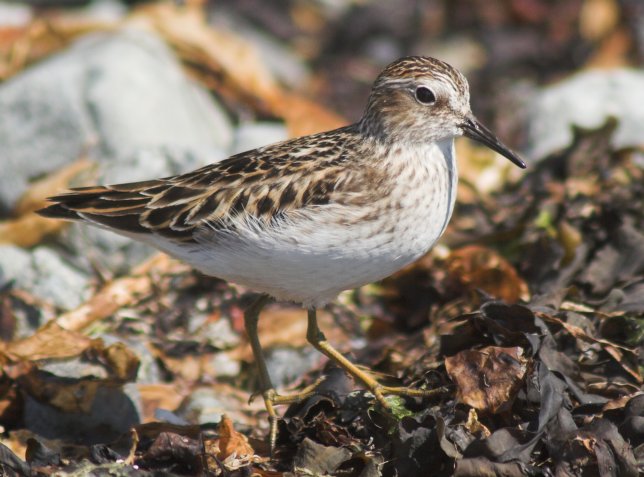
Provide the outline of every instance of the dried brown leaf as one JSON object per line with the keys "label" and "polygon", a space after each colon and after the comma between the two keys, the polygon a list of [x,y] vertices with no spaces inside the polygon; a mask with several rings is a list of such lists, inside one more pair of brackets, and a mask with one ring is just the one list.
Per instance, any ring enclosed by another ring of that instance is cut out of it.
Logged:
{"label": "dried brown leaf", "polygon": [[445,264],[451,280],[469,289],[480,289],[492,296],[503,300],[509,303],[515,303],[521,300],[527,301],[529,297],[528,287],[525,281],[520,278],[515,268],[494,250],[479,245],[471,245],[452,251]]}
{"label": "dried brown leaf", "polygon": [[138,10],[131,18],[129,22],[146,26],[157,32],[174,48],[181,59],[205,85],[221,93],[233,95],[243,102],[248,103],[264,113],[285,119],[291,135],[298,136],[335,128],[347,123],[344,119],[307,99],[285,91],[279,84],[265,65],[259,53],[252,44],[236,34],[209,26],[202,8],[182,8],[169,3],[148,5]]}
{"label": "dried brown leaf", "polygon": [[22,391],[39,401],[48,404],[61,411],[68,413],[90,413],[97,392],[105,383],[94,379],[62,380],[48,373],[42,373],[34,366],[30,371],[20,376],[16,380]]}
{"label": "dried brown leaf", "polygon": [[471,433],[476,436],[477,435],[485,438],[490,436],[491,432],[484,424],[479,421],[478,416],[475,409],[469,409],[467,422],[465,424],[466,429]]}
{"label": "dried brown leaf", "polygon": [[96,31],[107,31],[114,28],[114,25],[76,16],[69,16],[61,15],[53,18],[37,18],[25,27],[13,28],[4,28],[0,30],[0,82],[5,80],[21,71],[29,65],[65,47],[77,38],[85,34]]}
{"label": "dried brown leaf", "polygon": [[579,20],[579,27],[582,38],[592,41],[604,37],[614,30],[618,24],[620,13],[620,8],[616,0],[585,0],[581,9]]}
{"label": "dried brown leaf", "polygon": [[83,329],[92,323],[111,315],[121,308],[136,303],[144,297],[149,296],[155,288],[156,276],[168,273],[175,273],[181,270],[187,270],[187,265],[183,265],[164,254],[160,253],[155,255],[132,270],[132,274],[109,282],[91,298],[79,307],[59,316],[57,323],[61,328],[78,331]]}
{"label": "dried brown leaf", "polygon": [[157,409],[168,409],[172,410],[177,408],[188,392],[188,390],[180,388],[178,385],[170,383],[151,383],[147,384],[141,383],[136,385],[141,398],[142,408],[142,420],[144,423],[154,421],[155,419],[155,413]]}
{"label": "dried brown leaf", "polygon": [[68,225],[63,221],[54,221],[40,216],[34,213],[30,213],[16,219],[4,221],[0,221],[0,244],[13,244],[22,247],[31,247],[41,242],[43,237],[49,235],[56,233]]}
{"label": "dried brown leaf", "polygon": [[40,180],[33,183],[29,189],[23,194],[16,207],[14,213],[15,219],[0,222],[0,244],[8,243],[23,247],[31,247],[41,242],[44,236],[55,233],[68,225],[65,221],[47,219],[32,212],[46,205],[46,198],[67,188],[72,180],[92,168],[93,163],[86,159],[81,159],[68,165]]}
{"label": "dried brown leaf", "polygon": [[346,119],[318,104],[295,94],[283,92],[276,94],[269,102],[272,112],[285,120],[291,136],[296,137],[333,129],[346,125],[348,123]]}
{"label": "dried brown leaf", "polygon": [[[93,340],[79,333],[63,329],[55,321],[50,321],[30,337],[0,345],[0,358],[6,375],[20,390],[22,394],[28,395],[41,402],[46,403],[64,412],[73,413],[88,413],[92,408],[96,394],[101,387],[119,386],[126,381],[135,380],[139,364],[138,357],[123,345],[119,343],[106,347],[101,339]],[[78,361],[80,374],[86,360],[101,363],[107,377],[99,379],[91,375],[87,377],[79,376],[76,380],[68,377],[62,378],[40,369],[41,362],[70,362],[74,359]]]}
{"label": "dried brown leaf", "polygon": [[50,321],[38,330],[36,333],[29,337],[8,343],[0,343],[0,353],[13,362],[26,361],[34,361],[48,359],[65,359],[79,356],[87,349],[91,346],[92,340],[82,334],[67,330],[59,326],[56,322]]}
{"label": "dried brown leaf", "polygon": [[136,380],[140,362],[137,355],[124,344],[120,342],[115,343],[105,348],[103,341],[99,339],[93,340],[90,347],[85,354],[102,363],[109,370],[111,378],[120,381],[127,382]]}
{"label": "dried brown leaf", "polygon": [[[268,459],[263,458],[255,454],[255,451],[248,441],[248,438],[235,430],[232,420],[224,415],[218,427],[218,437],[214,439],[204,439],[204,445],[206,452],[207,458],[206,458],[208,469],[216,475],[220,474],[222,465],[227,471],[232,471],[255,464],[268,461]],[[217,462],[213,457],[217,457]]]}
{"label": "dried brown leaf", "polygon": [[637,396],[638,396],[644,393],[640,391],[624,395],[607,402],[602,408],[602,412],[610,411],[617,409],[623,409],[630,400]]}
{"label": "dried brown leaf", "polygon": [[254,455],[254,450],[248,442],[248,438],[234,429],[233,423],[227,416],[223,416],[221,422],[218,427],[220,452],[218,458],[225,459],[234,453],[239,457]]}
{"label": "dried brown leaf", "polygon": [[172,433],[196,439],[200,436],[202,431],[200,425],[182,425],[156,421],[137,425],[135,428],[140,440],[153,440],[163,433]]}
{"label": "dried brown leaf", "polygon": [[5,428],[17,428],[19,423],[22,421],[23,409],[23,397],[15,383],[11,380],[7,379],[2,379],[0,382],[0,421]]}
{"label": "dried brown leaf", "polygon": [[200,353],[199,355],[189,354],[176,357],[167,355],[157,348],[152,351],[156,358],[162,362],[165,368],[171,372],[174,377],[182,381],[189,382],[197,382],[203,377],[205,368],[212,359],[212,354],[206,354]]}
{"label": "dried brown leaf", "polygon": [[529,361],[524,355],[523,349],[519,347],[504,348],[500,347],[487,347],[480,350],[466,350],[445,359],[445,365],[450,378],[456,383],[458,400],[480,411],[494,413],[502,412],[509,409],[527,373]]}

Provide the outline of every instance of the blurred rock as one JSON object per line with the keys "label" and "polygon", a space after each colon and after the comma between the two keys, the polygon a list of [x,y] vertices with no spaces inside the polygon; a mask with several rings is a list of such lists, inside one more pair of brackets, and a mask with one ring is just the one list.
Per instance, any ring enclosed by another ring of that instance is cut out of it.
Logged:
{"label": "blurred rock", "polygon": [[244,123],[240,124],[236,132],[232,149],[230,154],[235,154],[288,139],[288,131],[286,127],[283,123],[267,122],[256,122],[254,123]]}
{"label": "blurred rock", "polygon": [[96,20],[108,22],[115,22],[122,19],[127,13],[127,9],[125,5],[118,0],[93,0],[82,10],[81,14],[86,17]]}
{"label": "blurred rock", "polygon": [[575,125],[587,128],[595,128],[601,126],[609,115],[618,119],[619,125],[612,141],[617,148],[632,146],[641,146],[644,142],[642,135],[644,128],[644,72],[635,70],[589,71],[576,75],[565,81],[547,88],[537,95],[528,107],[529,115],[528,157],[537,159],[568,146],[572,140],[571,126]]}
{"label": "blurred rock", "polygon": [[214,386],[202,387],[193,390],[174,413],[179,418],[193,424],[219,423],[223,414],[233,419],[236,427],[256,423],[253,418],[249,417],[244,411],[248,404],[244,401],[249,398],[232,391],[230,387],[226,385],[218,385]]}
{"label": "blurred rock", "polygon": [[[205,90],[188,80],[175,57],[162,40],[150,33],[136,30],[126,30],[115,33],[99,33],[86,36],[64,51],[19,74],[0,86],[0,141],[4,150],[0,157],[3,173],[0,177],[0,215],[9,211],[33,179],[49,173],[76,159],[85,152],[100,164],[98,177],[89,180],[101,183],[127,182],[166,176],[188,171],[226,156],[233,139],[232,127],[225,114]],[[107,270],[122,271],[141,261],[152,252],[151,248],[108,232],[83,225],[74,224],[59,239],[69,250],[80,251],[77,266],[90,272],[95,264]],[[57,296],[57,304],[64,308],[73,307],[75,302]],[[69,292],[60,292],[70,296],[77,288],[72,287]]]}
{"label": "blurred rock", "polygon": [[[169,149],[185,153],[171,156],[185,158],[193,154],[199,164],[207,163],[213,152],[227,150],[232,139],[231,127],[225,115],[204,90],[187,79],[177,60],[162,40],[150,33],[136,30],[125,30],[114,33],[95,33],[82,38],[68,49],[41,62],[0,85],[0,142],[3,146],[2,163],[3,173],[0,177],[0,212],[9,210],[18,198],[27,188],[30,180],[48,173],[77,158],[85,151],[90,150],[90,157],[102,163],[122,162],[131,181],[150,178],[149,162],[139,161],[140,168],[133,167],[140,151]],[[155,167],[154,174],[169,175],[176,171],[172,161]]]}
{"label": "blurred rock", "polygon": [[32,10],[30,5],[0,2],[0,26],[19,26],[27,24],[32,18]]}
{"label": "blurred rock", "polygon": [[308,346],[302,349],[298,349],[283,347],[275,347],[265,351],[266,359],[272,381],[277,389],[286,387],[313,368],[319,362],[322,357],[320,353],[312,347]]}
{"label": "blurred rock", "polygon": [[110,442],[129,430],[140,422],[140,413],[137,408],[137,404],[131,400],[130,394],[137,394],[136,385],[129,383],[122,388],[105,386],[99,387],[94,397],[92,406],[88,413],[66,413],[48,404],[40,402],[28,395],[25,396],[24,413],[25,428],[45,438],[70,440],[77,443],[92,444]]}
{"label": "blurred rock", "polygon": [[237,404],[237,400],[233,400],[229,403],[225,403],[227,397],[211,388],[200,388],[193,391],[181,405],[175,414],[188,422],[197,424],[214,423],[218,423],[228,407],[232,406],[233,410]]}
{"label": "blurred rock", "polygon": [[210,375],[217,378],[228,377],[233,378],[238,376],[241,372],[241,365],[240,361],[232,358],[226,353],[214,353],[208,364],[209,374]]}
{"label": "blurred rock", "polygon": [[240,335],[233,330],[229,319],[224,319],[210,320],[208,313],[201,313],[193,312],[189,319],[188,328],[188,332],[193,335],[197,335],[201,341],[204,341],[216,348],[222,350],[230,349],[240,344]]}
{"label": "blurred rock", "polygon": [[35,279],[31,265],[31,257],[29,253],[18,247],[11,245],[0,245],[0,287],[4,287],[8,282],[13,281],[19,287],[24,283],[30,285]]}
{"label": "blurred rock", "polygon": [[190,423],[184,419],[178,416],[174,413],[166,409],[156,408],[154,414],[155,420],[175,425],[189,425]]}
{"label": "blurred rock", "polygon": [[32,266],[37,278],[32,287],[28,288],[36,295],[50,300],[57,306],[63,309],[73,309],[85,301],[89,296],[89,278],[63,261],[57,254],[45,247],[38,247],[32,253]]}
{"label": "blurred rock", "polygon": [[12,245],[1,245],[0,250],[0,286],[12,280],[16,287],[26,290],[64,310],[70,310],[80,305],[89,295],[89,277],[84,274],[66,262],[50,249],[46,247],[38,247],[30,253]]}

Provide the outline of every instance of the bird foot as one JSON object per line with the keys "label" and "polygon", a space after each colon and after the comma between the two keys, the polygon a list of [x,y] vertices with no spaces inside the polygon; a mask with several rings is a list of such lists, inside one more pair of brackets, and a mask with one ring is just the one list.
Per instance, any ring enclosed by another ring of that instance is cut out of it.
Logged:
{"label": "bird foot", "polygon": [[441,387],[429,390],[407,387],[398,387],[384,386],[373,379],[373,382],[365,383],[376,399],[381,406],[386,409],[391,409],[391,406],[385,397],[390,396],[398,396],[423,397],[432,397],[443,394],[448,391],[446,387]]}
{"label": "bird foot", "polygon": [[[269,436],[269,441],[271,457],[273,456],[276,445],[279,418],[275,410],[275,406],[291,404],[301,402],[307,399],[315,394],[318,386],[325,378],[321,377],[312,384],[298,392],[284,395],[278,394],[276,390],[272,388],[265,391],[261,394],[265,404],[266,409],[269,415],[269,423],[270,427]],[[254,393],[248,402],[251,402],[258,395]]]}

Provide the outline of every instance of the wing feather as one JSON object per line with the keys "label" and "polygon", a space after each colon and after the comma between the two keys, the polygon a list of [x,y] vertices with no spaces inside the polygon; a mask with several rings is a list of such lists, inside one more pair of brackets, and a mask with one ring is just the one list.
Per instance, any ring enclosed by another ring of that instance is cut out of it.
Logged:
{"label": "wing feather", "polygon": [[337,130],[296,139],[239,154],[189,173],[161,179],[104,186],[77,188],[49,199],[53,204],[39,211],[42,216],[71,220],[85,220],[125,234],[155,234],[181,241],[194,241],[194,231],[207,223],[210,228],[224,222],[228,218],[248,214],[268,222],[280,214],[310,206],[317,206],[345,200],[356,201],[356,194],[362,190],[360,178],[369,173],[364,163],[355,164],[350,158],[361,157],[357,153],[361,143],[356,129],[350,126]]}

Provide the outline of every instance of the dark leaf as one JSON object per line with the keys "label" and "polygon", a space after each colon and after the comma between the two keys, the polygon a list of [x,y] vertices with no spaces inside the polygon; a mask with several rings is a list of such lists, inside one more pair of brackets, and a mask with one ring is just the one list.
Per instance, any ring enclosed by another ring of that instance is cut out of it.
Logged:
{"label": "dark leaf", "polygon": [[30,466],[19,458],[6,446],[0,443],[0,470],[3,474],[11,477],[18,476],[26,476],[31,475],[31,471]]}
{"label": "dark leaf", "polygon": [[42,467],[59,465],[61,461],[60,453],[49,448],[39,441],[33,438],[29,438],[27,442],[26,459],[29,464],[34,467]]}
{"label": "dark leaf", "polygon": [[346,449],[335,447],[320,445],[307,438],[300,444],[294,461],[295,473],[299,472],[303,474],[308,473],[312,475],[318,475],[333,474],[341,464],[351,458],[351,452]]}

